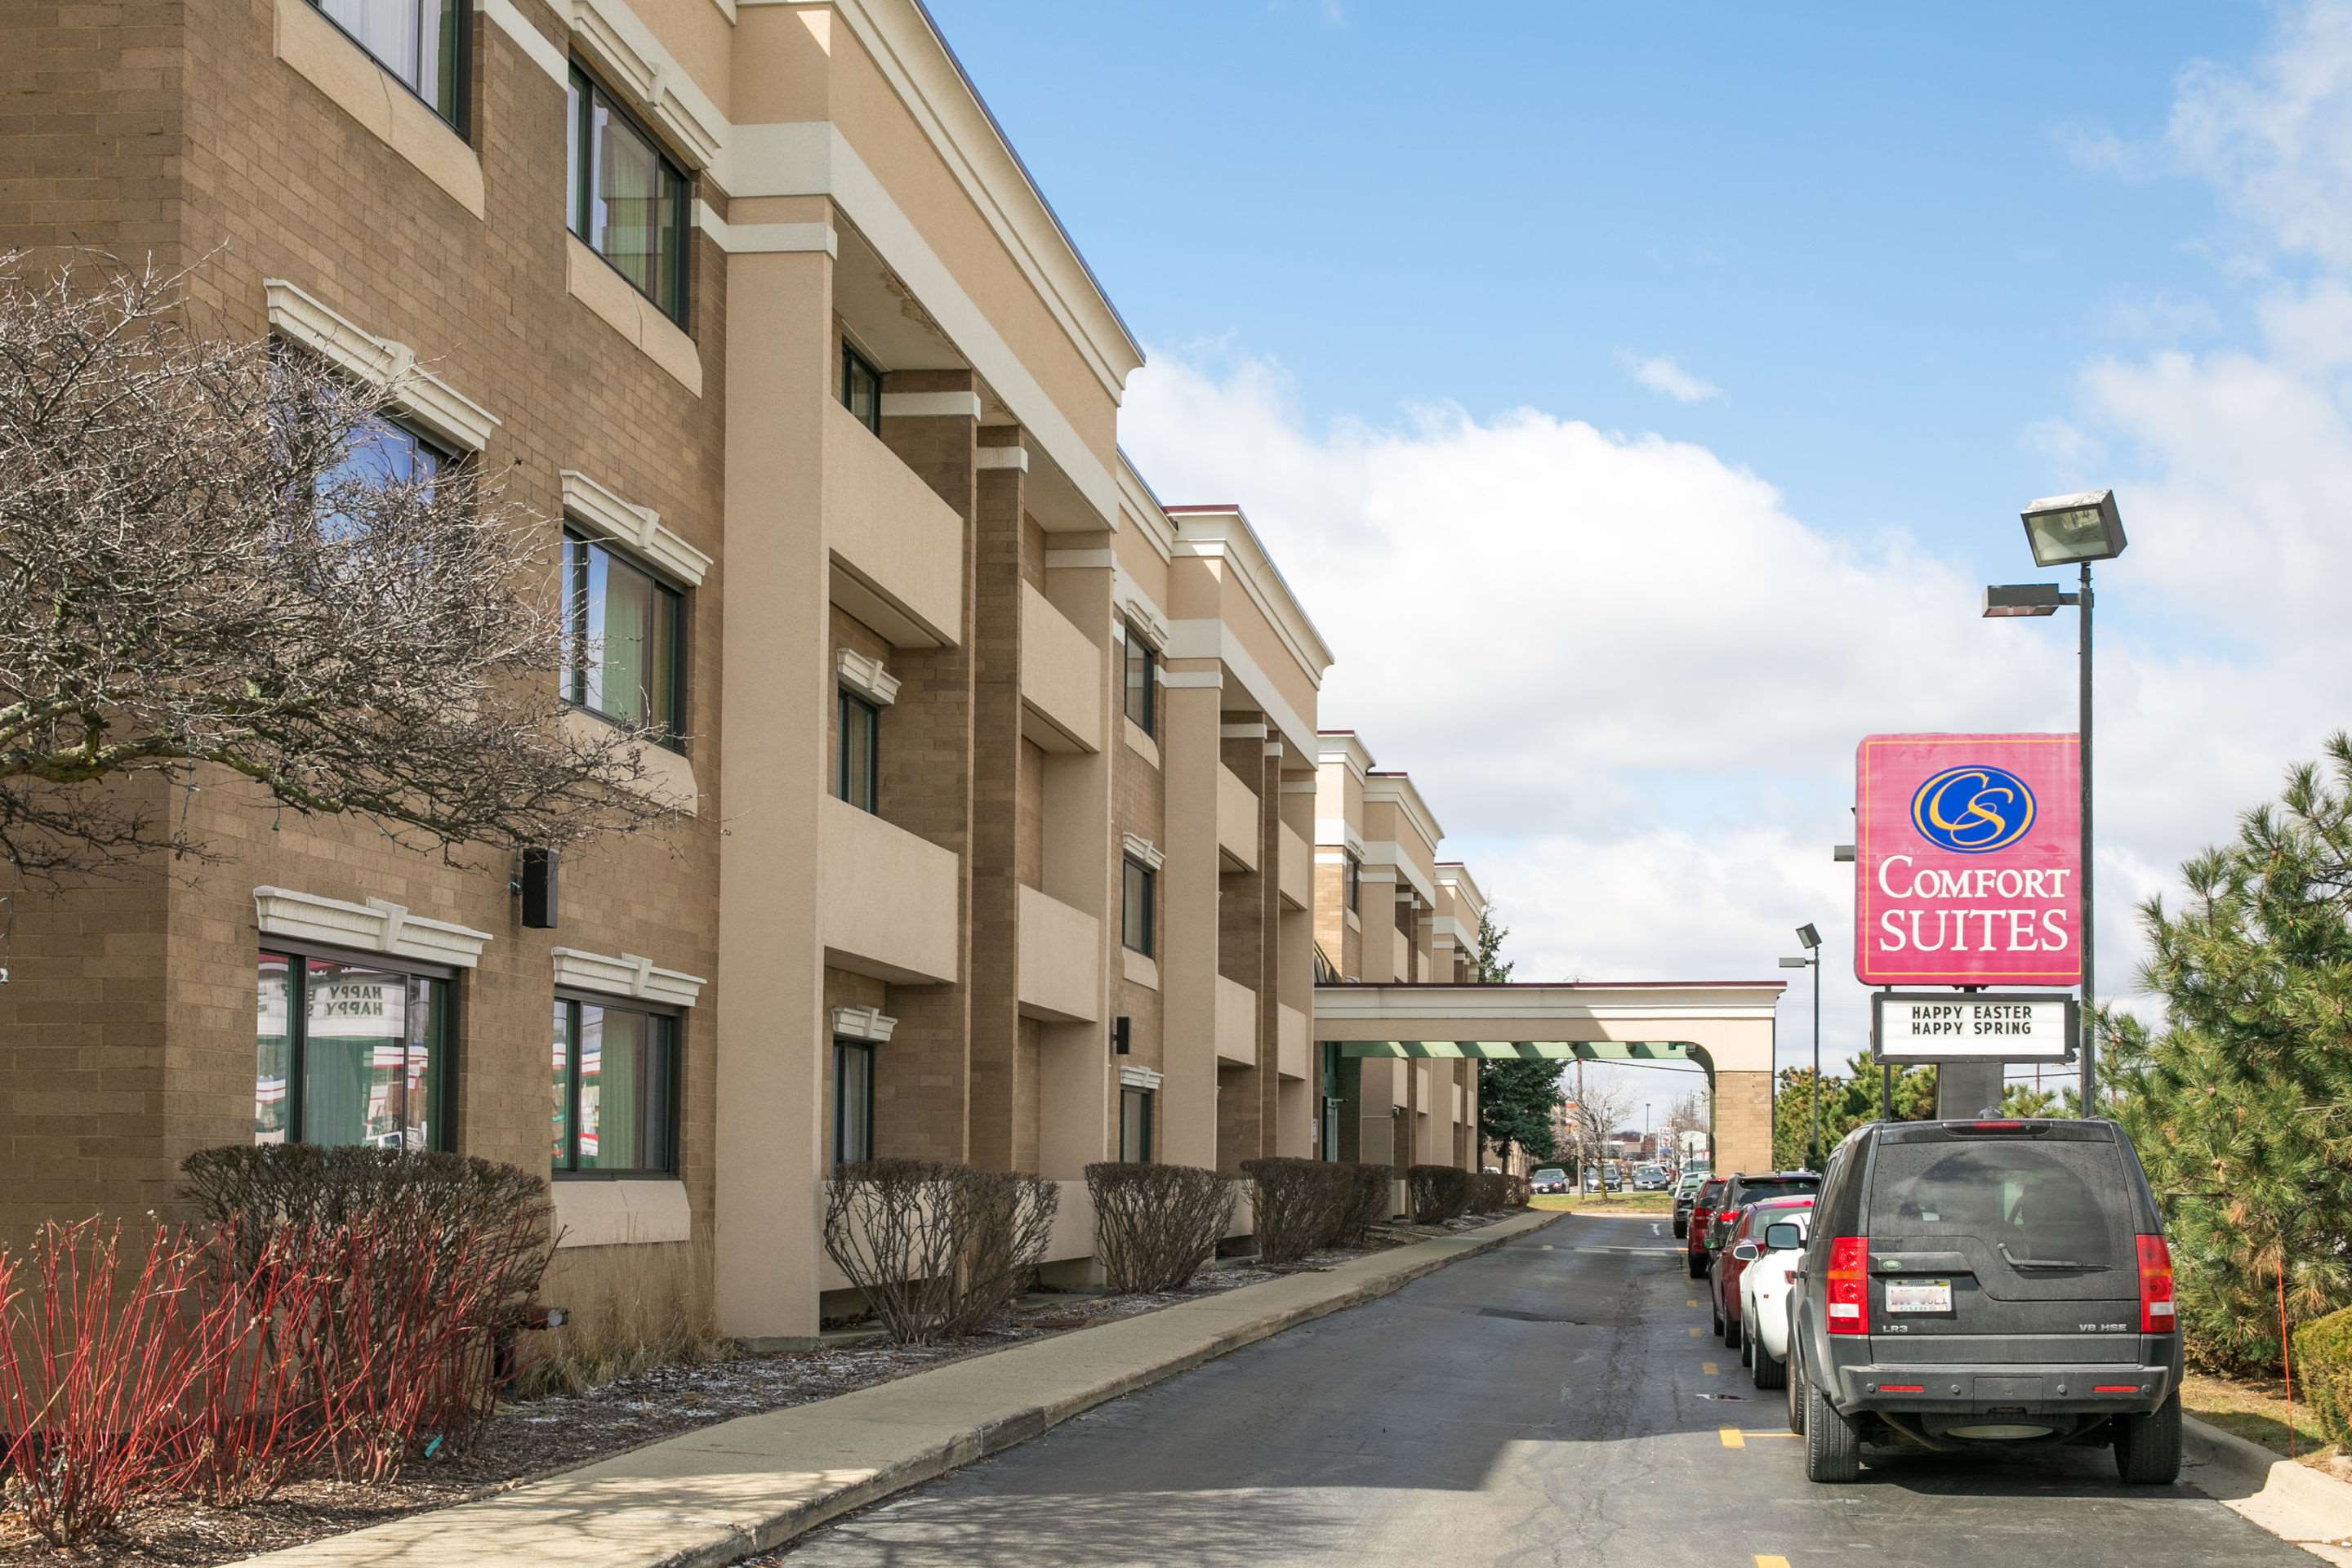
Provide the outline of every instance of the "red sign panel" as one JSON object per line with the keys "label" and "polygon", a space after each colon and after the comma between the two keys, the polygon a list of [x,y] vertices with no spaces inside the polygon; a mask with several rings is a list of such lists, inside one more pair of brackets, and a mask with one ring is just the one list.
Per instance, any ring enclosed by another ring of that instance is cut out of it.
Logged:
{"label": "red sign panel", "polygon": [[2078,746],[2074,734],[1876,735],[1863,740],[1857,753],[1856,977],[1870,985],[2076,984],[2080,978],[2080,801]]}

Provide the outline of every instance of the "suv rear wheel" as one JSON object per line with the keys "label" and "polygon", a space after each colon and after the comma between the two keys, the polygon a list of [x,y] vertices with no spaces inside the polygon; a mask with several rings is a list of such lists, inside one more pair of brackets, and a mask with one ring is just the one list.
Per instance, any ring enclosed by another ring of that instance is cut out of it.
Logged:
{"label": "suv rear wheel", "polygon": [[1806,1380],[1803,1430],[1807,1479],[1818,1483],[1850,1483],[1858,1479],[1861,1467],[1860,1442],[1854,1426],[1829,1403],[1814,1382]]}
{"label": "suv rear wheel", "polygon": [[2120,1417],[2115,1423],[2115,1454],[2120,1479],[2127,1484],[2163,1485],[2177,1481],[2182,1463],[2182,1415],[2177,1390],[2153,1413]]}

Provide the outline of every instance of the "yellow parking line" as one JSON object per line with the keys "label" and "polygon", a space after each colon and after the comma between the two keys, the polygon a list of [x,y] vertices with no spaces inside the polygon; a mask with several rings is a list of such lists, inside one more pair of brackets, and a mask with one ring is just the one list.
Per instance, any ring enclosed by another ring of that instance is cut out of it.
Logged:
{"label": "yellow parking line", "polygon": [[1783,1555],[1758,1553],[1754,1555],[1754,1568],[1790,1568],[1788,1559]]}
{"label": "yellow parking line", "polygon": [[1728,1448],[1743,1448],[1745,1445],[1745,1436],[1741,1430],[1735,1427],[1725,1426],[1718,1429],[1719,1439],[1723,1447]]}
{"label": "yellow parking line", "polygon": [[1790,1430],[1751,1430],[1747,1431],[1745,1436],[1766,1438],[1796,1438],[1801,1435]]}
{"label": "yellow parking line", "polygon": [[1700,1304],[1696,1299],[1688,1299],[1686,1301],[1686,1308],[1695,1309]]}
{"label": "yellow parking line", "polygon": [[1690,1337],[1702,1337],[1706,1331],[1696,1326],[1687,1331]]}
{"label": "yellow parking line", "polygon": [[1712,1362],[1702,1362],[1702,1371],[1705,1375],[1715,1376],[1719,1374],[1718,1364]]}

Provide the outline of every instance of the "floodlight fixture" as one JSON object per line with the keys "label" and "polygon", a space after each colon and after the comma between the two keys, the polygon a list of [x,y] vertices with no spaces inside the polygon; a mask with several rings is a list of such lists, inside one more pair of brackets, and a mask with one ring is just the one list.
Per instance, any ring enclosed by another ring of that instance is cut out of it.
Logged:
{"label": "floodlight fixture", "polygon": [[1822,944],[1822,939],[1817,930],[1811,923],[1808,922],[1798,927],[1796,932],[1801,944],[1808,950],[1818,949]]}
{"label": "floodlight fixture", "polygon": [[2059,608],[2074,599],[2054,584],[2023,584],[1989,585],[1984,591],[1982,616],[1986,618],[2000,618],[2053,616]]}
{"label": "floodlight fixture", "polygon": [[2112,489],[2042,499],[2030,503],[2020,515],[2037,565],[2044,567],[2073,565],[2120,556],[2127,543]]}

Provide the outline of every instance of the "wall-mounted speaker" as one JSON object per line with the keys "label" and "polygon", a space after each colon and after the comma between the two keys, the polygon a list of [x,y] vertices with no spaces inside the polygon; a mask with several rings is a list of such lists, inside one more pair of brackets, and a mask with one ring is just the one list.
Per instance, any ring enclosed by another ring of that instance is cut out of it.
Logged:
{"label": "wall-mounted speaker", "polygon": [[558,926],[559,906],[558,851],[551,847],[526,847],[522,852],[518,890],[522,903],[521,922],[528,929],[554,929]]}

